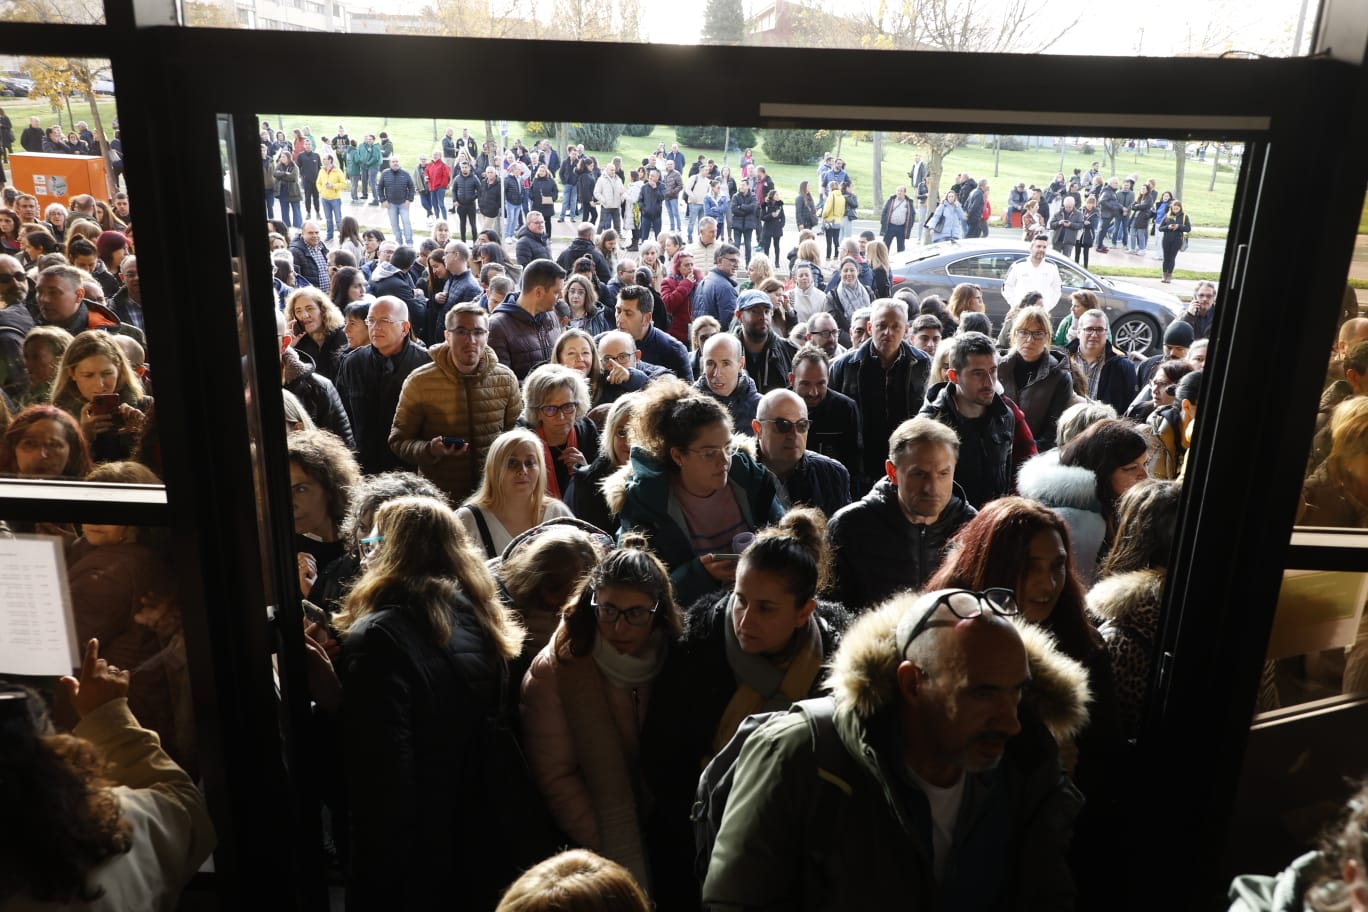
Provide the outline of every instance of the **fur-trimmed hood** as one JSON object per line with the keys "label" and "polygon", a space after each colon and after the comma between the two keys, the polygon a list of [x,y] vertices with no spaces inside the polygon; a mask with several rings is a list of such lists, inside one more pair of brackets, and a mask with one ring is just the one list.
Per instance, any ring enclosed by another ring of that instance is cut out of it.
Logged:
{"label": "fur-trimmed hood", "polygon": [[[831,667],[827,685],[841,708],[849,708],[861,719],[869,719],[892,707],[896,701],[896,670],[901,660],[896,648],[895,631],[900,618],[921,596],[910,592],[892,598],[880,607],[861,616],[845,633]],[[1086,725],[1091,694],[1085,666],[1062,654],[1049,633],[1025,621],[1019,621],[1016,625],[1027,651],[1032,683],[1025,701],[1058,741],[1072,737]]]}
{"label": "fur-trimmed hood", "polygon": [[1057,451],[1053,450],[1029,459],[1021,466],[1018,477],[1018,493],[1051,508],[1070,508],[1097,513],[1103,513],[1103,507],[1097,496],[1097,476],[1092,470],[1077,466],[1066,466],[1059,463]]}
{"label": "fur-trimmed hood", "polygon": [[1157,616],[1161,603],[1167,572],[1161,568],[1153,568],[1122,573],[1100,580],[1087,594],[1087,608],[1106,625],[1131,626]]}

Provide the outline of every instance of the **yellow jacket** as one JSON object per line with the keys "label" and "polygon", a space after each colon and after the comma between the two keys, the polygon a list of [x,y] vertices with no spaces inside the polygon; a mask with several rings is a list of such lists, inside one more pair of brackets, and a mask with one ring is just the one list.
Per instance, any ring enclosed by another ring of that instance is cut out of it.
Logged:
{"label": "yellow jacket", "polygon": [[330,200],[339,199],[343,191],[347,186],[347,181],[344,172],[340,169],[335,167],[330,170],[320,169],[316,182],[316,186],[321,198]]}

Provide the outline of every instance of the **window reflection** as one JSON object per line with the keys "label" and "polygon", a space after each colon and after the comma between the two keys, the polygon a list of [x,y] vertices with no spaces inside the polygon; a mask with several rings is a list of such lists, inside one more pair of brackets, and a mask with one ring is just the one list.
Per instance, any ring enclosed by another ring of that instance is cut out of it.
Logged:
{"label": "window reflection", "polygon": [[1285,573],[1268,650],[1268,665],[1258,707],[1265,711],[1344,694],[1368,691],[1368,627],[1363,622],[1365,600],[1368,596],[1368,574],[1325,571],[1290,570]]}

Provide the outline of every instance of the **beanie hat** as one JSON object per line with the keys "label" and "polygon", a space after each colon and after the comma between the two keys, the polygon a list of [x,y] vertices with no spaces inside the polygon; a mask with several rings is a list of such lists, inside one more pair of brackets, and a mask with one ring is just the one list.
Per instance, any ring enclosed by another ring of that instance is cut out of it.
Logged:
{"label": "beanie hat", "polygon": [[1194,331],[1191,325],[1180,320],[1174,320],[1166,329],[1163,338],[1163,345],[1168,346],[1190,347],[1194,340]]}

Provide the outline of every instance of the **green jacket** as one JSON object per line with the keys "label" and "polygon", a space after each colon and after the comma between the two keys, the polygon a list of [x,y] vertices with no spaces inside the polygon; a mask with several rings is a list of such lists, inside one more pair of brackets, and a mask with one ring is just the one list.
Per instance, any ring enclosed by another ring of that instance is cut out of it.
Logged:
{"label": "green jacket", "polygon": [[845,634],[828,681],[836,703],[835,728],[848,754],[840,770],[818,770],[807,721],[797,712],[770,721],[750,735],[734,768],[735,779],[717,837],[703,891],[705,909],[810,912],[864,909],[935,910],[1030,910],[1065,912],[1074,908],[1074,890],[1066,856],[1081,798],[1061,768],[1054,738],[1076,731],[1086,721],[1087,671],[1055,649],[1047,634],[1022,626],[1034,682],[1021,712],[1022,727],[995,770],[967,775],[952,851],[941,883],[934,878],[929,804],[900,761],[895,685],[898,656],[891,646],[897,621],[917,595],[909,593],[864,616]]}
{"label": "green jacket", "polygon": [[367,144],[363,143],[357,147],[356,158],[360,167],[367,167],[376,168],[381,164],[382,158],[382,154],[380,146],[374,143]]}

